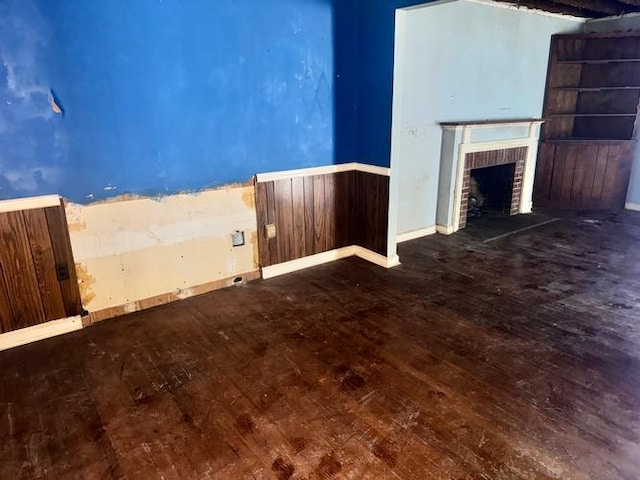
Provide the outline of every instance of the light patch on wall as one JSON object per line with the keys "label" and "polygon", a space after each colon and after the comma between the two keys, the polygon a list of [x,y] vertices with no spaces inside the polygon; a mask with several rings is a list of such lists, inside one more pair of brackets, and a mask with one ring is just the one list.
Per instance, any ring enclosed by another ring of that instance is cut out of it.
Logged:
{"label": "light patch on wall", "polygon": [[47,120],[53,116],[48,104],[49,87],[43,83],[43,77],[38,65],[37,56],[38,52],[46,44],[48,29],[45,22],[31,0],[22,0],[16,9],[16,2],[8,2],[12,4],[7,10],[16,14],[4,14],[0,19],[0,58],[5,71],[5,79],[7,91],[10,95],[9,101],[11,106],[15,106],[14,110],[21,119],[31,119],[40,118]]}
{"label": "light patch on wall", "polygon": [[[21,193],[27,193],[37,192],[42,184],[53,184],[57,183],[60,177],[60,169],[56,167],[51,167],[42,165],[33,167],[13,167],[0,159],[0,167],[1,175],[6,181],[11,189]],[[2,186],[0,182],[0,190]]]}
{"label": "light patch on wall", "polygon": [[[159,199],[139,198],[88,205],[66,204],[66,213],[75,260],[80,265],[78,274],[84,306],[91,312],[117,307],[161,295],[172,294],[212,282],[244,275],[257,269],[257,239],[255,206],[251,199],[255,194],[253,186],[224,188],[204,191],[197,194],[182,194],[163,197]],[[230,233],[237,230],[245,232],[245,245],[233,248]]]}

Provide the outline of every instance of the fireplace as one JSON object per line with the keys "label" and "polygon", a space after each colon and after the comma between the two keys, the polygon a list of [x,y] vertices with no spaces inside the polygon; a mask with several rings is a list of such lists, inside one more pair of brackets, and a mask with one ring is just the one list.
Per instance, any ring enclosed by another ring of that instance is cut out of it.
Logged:
{"label": "fireplace", "polygon": [[530,213],[532,209],[532,195],[540,120],[521,120],[450,123],[442,124],[443,132],[437,212],[437,230],[441,233],[450,234],[466,226],[468,218],[477,215],[484,208],[501,211],[506,215]]}
{"label": "fireplace", "polygon": [[465,227],[470,214],[474,215],[480,213],[481,209],[496,211],[500,211],[508,215],[514,215],[519,213],[522,179],[527,152],[527,147],[472,153],[468,154],[465,163],[460,211],[459,228]]}

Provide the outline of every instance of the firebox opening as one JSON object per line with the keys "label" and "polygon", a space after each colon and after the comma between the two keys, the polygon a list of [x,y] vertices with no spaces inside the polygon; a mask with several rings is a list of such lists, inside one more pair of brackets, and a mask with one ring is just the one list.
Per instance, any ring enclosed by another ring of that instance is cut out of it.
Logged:
{"label": "firebox opening", "polygon": [[471,221],[475,218],[486,216],[510,215],[515,168],[515,163],[494,166],[481,168],[471,170],[469,188],[467,221]]}

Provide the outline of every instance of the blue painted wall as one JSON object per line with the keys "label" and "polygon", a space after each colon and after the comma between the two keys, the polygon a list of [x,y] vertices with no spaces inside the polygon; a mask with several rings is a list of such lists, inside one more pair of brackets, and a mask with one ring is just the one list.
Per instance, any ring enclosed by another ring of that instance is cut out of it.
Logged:
{"label": "blue painted wall", "polygon": [[395,20],[395,9],[430,2],[413,0],[358,0],[361,13],[359,17],[359,60],[360,78],[358,94],[358,118],[357,153],[359,162],[388,167],[390,159],[393,69]]}
{"label": "blue painted wall", "polygon": [[[344,22],[335,21],[330,0],[247,0],[91,0],[0,0],[0,55],[0,199],[56,193],[82,203],[124,193],[155,194],[195,191],[207,187],[248,180],[256,172],[301,168],[355,160],[355,137],[348,129],[355,129],[355,89],[350,83],[354,71],[348,60],[335,60],[333,44],[337,37],[350,43],[342,58],[352,55],[356,39]],[[53,88],[65,115],[55,115],[48,104],[48,89]],[[334,84],[334,73],[344,73],[344,84]],[[348,2],[337,0],[341,8],[351,12]],[[345,106],[334,113],[334,101]]]}

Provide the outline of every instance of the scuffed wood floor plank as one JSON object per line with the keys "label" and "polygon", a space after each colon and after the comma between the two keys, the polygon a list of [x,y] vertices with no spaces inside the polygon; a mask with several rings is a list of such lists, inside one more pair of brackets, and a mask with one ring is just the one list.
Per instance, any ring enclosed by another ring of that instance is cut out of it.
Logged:
{"label": "scuffed wood floor plank", "polygon": [[559,221],[484,244],[459,236],[433,236],[400,245],[401,266],[388,271],[354,258],[274,279],[219,291],[109,321],[75,333],[0,353],[0,478],[330,479],[640,479],[640,255],[640,215],[627,212],[564,217]]}

